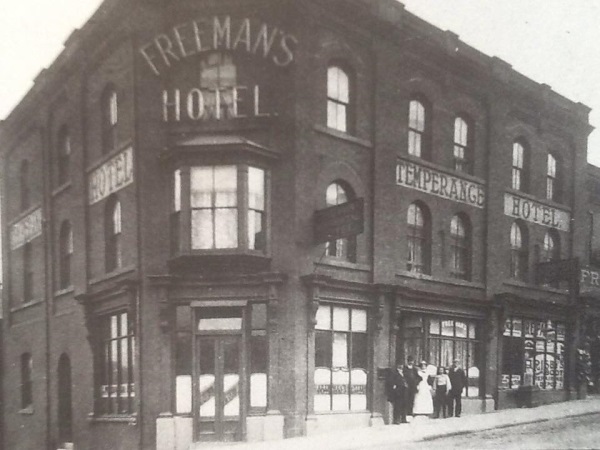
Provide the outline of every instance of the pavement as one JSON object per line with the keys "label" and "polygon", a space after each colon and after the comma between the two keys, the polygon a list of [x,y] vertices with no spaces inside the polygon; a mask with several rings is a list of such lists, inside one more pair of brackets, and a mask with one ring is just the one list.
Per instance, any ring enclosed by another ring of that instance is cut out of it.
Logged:
{"label": "pavement", "polygon": [[309,449],[348,450],[390,445],[396,443],[426,441],[448,436],[452,436],[506,427],[543,422],[570,417],[600,414],[600,396],[593,396],[583,400],[577,400],[530,408],[509,409],[474,415],[441,419],[418,418],[408,424],[390,425],[338,431],[307,437],[300,437],[274,441],[248,443],[244,442],[230,443],[203,444],[202,449],[263,450],[300,450]]}

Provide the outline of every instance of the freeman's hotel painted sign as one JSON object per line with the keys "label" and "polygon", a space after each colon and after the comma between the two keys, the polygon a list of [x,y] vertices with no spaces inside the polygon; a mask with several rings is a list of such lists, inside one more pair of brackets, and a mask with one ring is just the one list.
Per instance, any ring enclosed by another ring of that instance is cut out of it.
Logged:
{"label": "freeman's hotel painted sign", "polygon": [[11,249],[13,250],[31,241],[42,234],[42,212],[41,208],[38,208],[11,226],[10,239]]}
{"label": "freeman's hotel painted sign", "polygon": [[529,199],[509,193],[505,193],[504,200],[504,209],[505,215],[512,217],[522,219],[540,225],[557,229],[563,231],[569,231],[570,225],[570,213]]}
{"label": "freeman's hotel painted sign", "polygon": [[129,147],[103,164],[92,172],[89,177],[88,188],[88,200],[91,205],[105,198],[133,182],[133,149]]}
{"label": "freeman's hotel painted sign", "polygon": [[177,25],[164,34],[160,34],[140,48],[140,53],[155,75],[161,75],[163,70],[170,67],[174,64],[191,56],[212,51],[241,51],[255,55],[271,61],[277,66],[286,67],[294,61],[294,50],[298,41],[294,36],[276,27],[263,23],[257,23],[248,18],[233,19],[229,16],[215,17],[195,20]]}
{"label": "freeman's hotel painted sign", "polygon": [[397,167],[397,184],[406,187],[479,208],[483,208],[485,204],[485,190],[482,184],[444,173],[409,161],[399,160]]}

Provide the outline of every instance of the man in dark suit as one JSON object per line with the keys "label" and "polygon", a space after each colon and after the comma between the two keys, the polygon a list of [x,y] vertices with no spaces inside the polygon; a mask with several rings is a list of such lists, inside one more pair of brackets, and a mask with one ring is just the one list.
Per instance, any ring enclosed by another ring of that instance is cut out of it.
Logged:
{"label": "man in dark suit", "polygon": [[394,369],[389,369],[389,371],[386,382],[386,391],[389,403],[392,403],[393,409],[393,424],[407,423],[405,411],[405,405],[407,389],[407,384],[403,374],[403,368],[399,364],[398,367]]}
{"label": "man in dark suit", "polygon": [[460,366],[460,360],[455,359],[452,366],[449,371],[448,375],[450,379],[451,387],[448,397],[449,417],[455,416],[460,417],[462,410],[461,398],[463,390],[467,383],[465,372]]}
{"label": "man in dark suit", "polygon": [[414,357],[410,356],[407,359],[407,363],[404,367],[403,372],[407,385],[407,389],[405,407],[405,414],[412,416],[413,414],[413,408],[415,395],[417,391],[417,386],[420,380],[417,367],[414,364]]}

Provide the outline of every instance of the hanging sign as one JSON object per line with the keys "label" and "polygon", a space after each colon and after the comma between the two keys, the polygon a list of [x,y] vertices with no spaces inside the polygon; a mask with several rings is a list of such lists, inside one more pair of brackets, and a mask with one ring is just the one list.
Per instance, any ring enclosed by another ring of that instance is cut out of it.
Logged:
{"label": "hanging sign", "polygon": [[314,216],[314,235],[315,243],[322,243],[342,238],[354,236],[361,234],[364,230],[364,201],[361,197],[349,202],[315,211]]}

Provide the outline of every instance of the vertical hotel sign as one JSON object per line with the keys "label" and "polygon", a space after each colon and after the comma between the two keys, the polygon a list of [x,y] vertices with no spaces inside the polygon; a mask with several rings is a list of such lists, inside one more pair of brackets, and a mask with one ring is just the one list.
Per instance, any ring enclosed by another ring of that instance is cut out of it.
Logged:
{"label": "vertical hotel sign", "polygon": [[88,204],[92,205],[132,183],[134,178],[133,171],[133,147],[129,147],[112,158],[90,173],[88,181]]}
{"label": "vertical hotel sign", "polygon": [[42,212],[41,208],[38,208],[11,226],[10,233],[10,244],[12,251],[31,241],[42,234]]}

